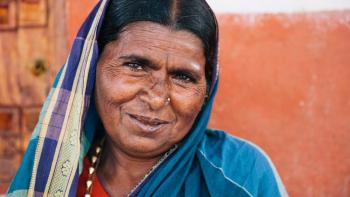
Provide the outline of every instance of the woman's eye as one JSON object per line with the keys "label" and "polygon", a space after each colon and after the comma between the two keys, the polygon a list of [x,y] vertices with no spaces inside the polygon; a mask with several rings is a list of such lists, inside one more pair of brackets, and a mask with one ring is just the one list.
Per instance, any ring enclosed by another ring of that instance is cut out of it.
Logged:
{"label": "woman's eye", "polygon": [[189,76],[185,74],[176,74],[174,77],[175,79],[180,80],[183,82],[188,83],[194,83],[197,81],[191,76]]}
{"label": "woman's eye", "polygon": [[125,66],[129,67],[131,70],[136,71],[143,71],[144,69],[145,68],[141,65],[137,63],[126,63]]}

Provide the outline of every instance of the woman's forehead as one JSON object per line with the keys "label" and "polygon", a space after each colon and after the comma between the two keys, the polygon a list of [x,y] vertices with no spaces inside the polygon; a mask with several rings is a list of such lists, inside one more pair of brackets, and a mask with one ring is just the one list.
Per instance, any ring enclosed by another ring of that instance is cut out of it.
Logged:
{"label": "woman's forehead", "polygon": [[173,46],[178,46],[175,44],[180,44],[189,48],[193,48],[193,50],[203,50],[204,52],[203,45],[201,39],[194,34],[186,30],[179,30],[163,25],[154,22],[144,21],[138,21],[140,22],[135,22],[128,25],[123,29],[118,37],[120,39],[126,40],[129,39],[160,45],[165,44],[173,44]]}
{"label": "woman's forehead", "polygon": [[197,62],[195,63],[205,66],[205,59],[203,47],[201,40],[191,33],[183,30],[179,30],[175,31],[165,26],[151,22],[138,22],[130,25],[121,32],[116,41],[106,47],[113,51],[113,56],[142,56],[146,58],[152,59],[155,61],[181,61]]}

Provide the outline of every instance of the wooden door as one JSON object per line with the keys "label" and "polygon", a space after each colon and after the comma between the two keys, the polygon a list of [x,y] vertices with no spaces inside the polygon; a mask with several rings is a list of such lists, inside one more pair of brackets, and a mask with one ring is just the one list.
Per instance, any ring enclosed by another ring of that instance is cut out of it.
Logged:
{"label": "wooden door", "polygon": [[17,169],[26,147],[32,131],[35,125],[42,105],[50,89],[53,79],[59,68],[64,62],[67,51],[67,41],[65,19],[65,0],[0,0],[0,167],[0,194],[5,192],[13,176]]}

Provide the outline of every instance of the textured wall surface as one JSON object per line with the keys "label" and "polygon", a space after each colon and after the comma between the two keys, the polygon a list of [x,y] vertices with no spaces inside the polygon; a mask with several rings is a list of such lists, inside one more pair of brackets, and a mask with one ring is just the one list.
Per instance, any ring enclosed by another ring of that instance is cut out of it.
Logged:
{"label": "textured wall surface", "polygon": [[221,31],[220,63],[221,67],[221,82],[210,126],[228,131],[233,134],[250,140],[261,146],[271,157],[276,165],[291,196],[350,196],[350,50],[350,12],[345,10],[340,12],[324,12],[293,14],[228,15],[220,15],[219,20]]}

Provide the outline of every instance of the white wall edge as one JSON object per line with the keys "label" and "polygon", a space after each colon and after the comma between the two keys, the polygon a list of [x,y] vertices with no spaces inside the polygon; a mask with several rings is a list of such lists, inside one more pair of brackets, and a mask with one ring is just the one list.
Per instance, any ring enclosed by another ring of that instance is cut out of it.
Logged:
{"label": "white wall edge", "polygon": [[254,13],[285,13],[308,12],[331,11],[337,11],[350,10],[350,0],[207,0],[208,4],[211,6],[215,13],[241,13],[245,14]]}

